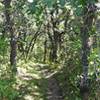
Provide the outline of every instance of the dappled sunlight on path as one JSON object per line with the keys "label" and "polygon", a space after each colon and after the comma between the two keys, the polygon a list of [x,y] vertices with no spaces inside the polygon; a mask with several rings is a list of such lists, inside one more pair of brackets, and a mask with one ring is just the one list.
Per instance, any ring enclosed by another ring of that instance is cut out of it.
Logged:
{"label": "dappled sunlight on path", "polygon": [[25,68],[23,67],[18,67],[17,82],[17,86],[16,86],[20,94],[19,95],[18,100],[63,100],[61,94],[60,90],[55,78],[52,76],[54,75],[58,72],[56,71],[54,72],[49,70],[48,67],[50,65],[44,64],[33,64],[33,66],[29,66]]}

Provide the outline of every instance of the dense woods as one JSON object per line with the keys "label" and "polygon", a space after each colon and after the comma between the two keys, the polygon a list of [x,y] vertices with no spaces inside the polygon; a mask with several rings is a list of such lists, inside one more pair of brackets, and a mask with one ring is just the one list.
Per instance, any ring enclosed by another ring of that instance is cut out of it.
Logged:
{"label": "dense woods", "polygon": [[100,42],[100,0],[0,0],[0,100],[100,100]]}

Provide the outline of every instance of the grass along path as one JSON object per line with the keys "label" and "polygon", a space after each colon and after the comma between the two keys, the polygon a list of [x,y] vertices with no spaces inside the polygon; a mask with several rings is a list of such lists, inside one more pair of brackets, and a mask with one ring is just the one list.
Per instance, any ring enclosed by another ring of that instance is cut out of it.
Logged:
{"label": "grass along path", "polygon": [[52,72],[48,69],[48,65],[44,64],[36,64],[28,65],[27,63],[27,66],[23,65],[20,66],[22,67],[18,67],[17,82],[17,88],[19,92],[19,96],[18,100],[63,100],[61,94],[60,90],[55,78],[53,76],[58,72]]}

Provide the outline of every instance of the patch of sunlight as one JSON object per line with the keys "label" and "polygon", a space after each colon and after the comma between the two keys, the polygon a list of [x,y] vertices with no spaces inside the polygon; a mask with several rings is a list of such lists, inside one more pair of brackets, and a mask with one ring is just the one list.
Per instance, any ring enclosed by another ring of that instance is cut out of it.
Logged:
{"label": "patch of sunlight", "polygon": [[43,100],[41,97],[39,100]]}
{"label": "patch of sunlight", "polygon": [[17,77],[16,80],[17,86],[16,84],[16,89],[20,89],[20,87],[23,83],[24,86],[25,82],[21,80]]}
{"label": "patch of sunlight", "polygon": [[26,81],[31,80],[32,80],[32,77],[23,77],[23,80],[28,80]]}
{"label": "patch of sunlight", "polygon": [[45,78],[49,78],[53,76],[53,75],[57,73],[57,71],[54,72],[46,76]]}
{"label": "patch of sunlight", "polygon": [[21,65],[23,65],[25,63],[24,60],[19,60],[17,64],[17,65],[21,67]]}
{"label": "patch of sunlight", "polygon": [[96,2],[96,6],[100,9],[100,0],[97,4]]}
{"label": "patch of sunlight", "polygon": [[[0,32],[0,37],[3,33]],[[2,21],[0,18],[0,23]]]}
{"label": "patch of sunlight", "polygon": [[34,65],[43,67],[46,66],[50,66],[48,64],[36,63],[34,63]]}
{"label": "patch of sunlight", "polygon": [[34,86],[35,89],[38,89],[38,86]]}
{"label": "patch of sunlight", "polygon": [[30,66],[26,63],[22,64],[21,63],[21,67],[26,68]]}
{"label": "patch of sunlight", "polygon": [[32,0],[26,0],[30,3],[32,3],[34,1]]}
{"label": "patch of sunlight", "polygon": [[43,69],[45,70],[41,70],[42,73],[48,73],[48,69]]}
{"label": "patch of sunlight", "polygon": [[32,91],[36,90],[34,91],[38,90],[38,86],[34,84],[33,83],[31,87],[31,85],[28,87],[26,88],[29,90],[34,90]]}
{"label": "patch of sunlight", "polygon": [[33,96],[29,95],[25,95],[24,99],[27,100],[34,100]]}
{"label": "patch of sunlight", "polygon": [[42,77],[37,74],[32,73],[32,77],[36,79],[42,79],[40,78]]}
{"label": "patch of sunlight", "polygon": [[95,63],[92,61],[89,63],[92,65]]}
{"label": "patch of sunlight", "polygon": [[19,76],[25,75],[27,72],[28,71],[24,68],[22,68],[18,67],[17,70]]}
{"label": "patch of sunlight", "polygon": [[28,72],[32,72],[36,70],[33,69],[35,68],[29,67],[27,68]]}
{"label": "patch of sunlight", "polygon": [[37,69],[31,68],[29,67],[27,70],[28,73],[33,74],[31,73],[39,74],[39,71],[35,70]]}
{"label": "patch of sunlight", "polygon": [[35,96],[39,96],[41,94],[38,92],[34,92],[34,93]]}
{"label": "patch of sunlight", "polygon": [[34,65],[33,61],[30,61],[28,64],[32,66],[33,65]]}

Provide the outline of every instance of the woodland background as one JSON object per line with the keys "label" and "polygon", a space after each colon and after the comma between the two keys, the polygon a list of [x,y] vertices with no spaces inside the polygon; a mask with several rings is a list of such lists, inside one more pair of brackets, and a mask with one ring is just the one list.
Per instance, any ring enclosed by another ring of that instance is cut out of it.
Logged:
{"label": "woodland background", "polygon": [[100,100],[100,17],[100,13],[99,9],[100,1],[98,0],[27,0],[0,0],[0,100]]}

